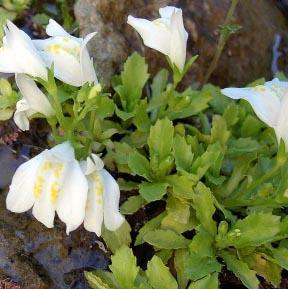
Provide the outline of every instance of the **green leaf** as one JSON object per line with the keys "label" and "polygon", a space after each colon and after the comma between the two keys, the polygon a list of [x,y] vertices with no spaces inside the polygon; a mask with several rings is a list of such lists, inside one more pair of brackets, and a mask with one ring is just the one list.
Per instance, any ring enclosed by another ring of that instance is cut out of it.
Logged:
{"label": "green leaf", "polygon": [[218,289],[219,287],[218,277],[218,273],[213,273],[215,274],[208,275],[201,279],[197,281],[191,283],[188,289]]}
{"label": "green leaf", "polygon": [[124,221],[122,225],[118,230],[114,231],[110,231],[106,229],[104,225],[102,227],[102,232],[101,236],[104,240],[108,247],[113,253],[117,251],[116,250],[124,245],[125,245],[129,246],[131,242],[131,235],[130,237],[131,228],[128,222]]}
{"label": "green leaf", "polygon": [[175,197],[179,198],[188,199],[192,199],[193,197],[193,188],[196,183],[197,183],[197,179],[195,179],[195,176],[191,175],[185,175],[181,176],[177,175],[170,175],[165,178],[165,180],[171,187],[172,185],[172,192]]}
{"label": "green leaf", "polygon": [[191,169],[194,156],[191,145],[187,144],[185,137],[181,136],[178,133],[174,138],[174,143],[173,145],[175,162],[177,170],[184,170],[188,172],[190,172]]}
{"label": "green leaf", "polygon": [[160,258],[156,256],[154,256],[151,261],[149,261],[147,266],[146,275],[148,279],[149,282],[154,289],[178,289],[178,286],[176,281],[172,275],[167,267],[165,266]]}
{"label": "green leaf", "polygon": [[173,145],[173,140],[174,128],[172,123],[168,118],[164,118],[166,119],[158,120],[155,125],[150,128],[150,134],[147,141],[149,147],[150,153],[150,158],[154,155],[156,155],[159,162],[159,163],[163,160],[164,160],[169,156],[170,156]]}
{"label": "green leaf", "polygon": [[232,139],[230,142],[229,140],[229,146],[227,155],[230,157],[237,157],[237,156],[241,157],[243,154],[250,153],[258,152],[261,148],[260,144],[255,140],[254,140],[251,138],[240,138],[236,139]]}
{"label": "green leaf", "polygon": [[99,277],[93,272],[85,272],[85,277],[87,280],[92,289],[116,289],[116,287],[112,287],[110,286],[103,280]]}
{"label": "green leaf", "polygon": [[152,95],[152,99],[160,95],[165,89],[167,84],[169,73],[166,69],[163,69],[159,71],[154,78],[151,87]]}
{"label": "green leaf", "polygon": [[226,123],[229,128],[233,126],[238,122],[239,118],[239,109],[238,105],[233,102],[234,103],[229,104],[225,110],[223,116],[224,119]]}
{"label": "green leaf", "polygon": [[144,235],[143,240],[144,238],[144,241],[160,249],[178,249],[185,248],[188,246],[189,242],[186,238],[181,235],[176,233],[176,232],[169,230],[160,230],[162,229],[158,230],[151,231]]}
{"label": "green leaf", "polygon": [[161,200],[164,195],[166,194],[168,185],[167,183],[163,183],[157,182],[159,183],[154,183],[142,182],[139,186],[139,192],[144,199],[148,202],[152,202],[157,200]]}
{"label": "green leaf", "polygon": [[140,208],[146,204],[146,201],[139,195],[137,196],[133,196],[128,198],[128,200],[123,203],[120,209],[121,213],[125,215],[129,215],[133,214],[139,210]]}
{"label": "green leaf", "polygon": [[224,260],[227,265],[228,270],[231,270],[242,282],[247,288],[252,289],[259,289],[259,281],[256,276],[256,272],[252,270],[249,269],[247,264],[242,261],[241,261],[234,255],[225,251],[221,251],[221,256]]}
{"label": "green leaf", "polygon": [[129,168],[133,171],[132,172],[149,180],[151,179],[150,176],[150,166],[149,162],[146,158],[146,157],[141,154],[137,151],[135,149],[135,151],[129,154],[128,163]]}
{"label": "green leaf", "polygon": [[97,107],[95,110],[95,112],[98,118],[102,119],[110,117],[114,114],[115,106],[113,100],[108,97],[104,95],[99,96],[101,97],[97,97]]}
{"label": "green leaf", "polygon": [[186,271],[189,277],[194,281],[204,277],[205,276],[212,273],[221,271],[221,265],[217,261],[215,256],[214,241],[214,237],[209,234],[202,225],[198,227],[198,233],[194,237],[191,242],[189,246],[190,255],[187,261]]}
{"label": "green leaf", "polygon": [[223,147],[227,142],[230,136],[230,132],[228,131],[225,119],[220,116],[216,115],[213,118],[212,124],[211,135],[211,143],[216,143],[218,140]]}
{"label": "green leaf", "polygon": [[139,267],[137,267],[136,262],[137,262],[136,258],[133,254],[132,249],[131,249],[126,246],[122,246],[124,247],[119,248],[111,258],[112,263],[109,267],[116,279],[121,288],[122,289],[130,289],[134,288],[134,283],[139,271]]}
{"label": "green leaf", "polygon": [[171,120],[180,119],[186,118],[198,114],[207,108],[208,108],[208,104],[211,99],[211,95],[210,91],[209,91],[204,88],[200,91],[194,91],[189,88],[188,88],[177,98],[172,98],[173,102],[172,101],[169,105],[169,110],[167,114],[167,115]]}
{"label": "green leaf", "polygon": [[150,127],[151,123],[150,119],[147,112],[147,102],[146,100],[142,100],[135,110],[135,115],[133,121],[133,122],[139,131],[144,132],[149,132]]}
{"label": "green leaf", "polygon": [[204,185],[203,183],[199,182],[195,189],[195,194],[193,200],[193,204],[195,211],[196,209],[196,214],[197,218],[205,230],[214,236],[215,235],[217,230],[216,226],[216,222],[213,220],[213,216],[216,210],[214,205],[213,196],[209,188]]}
{"label": "green leaf", "polygon": [[186,289],[188,284],[189,280],[188,276],[186,276],[185,272],[187,260],[189,258],[189,254],[187,250],[185,249],[180,249],[175,251],[175,256],[174,261],[175,267],[177,274],[177,280],[179,285],[179,289]]}
{"label": "green leaf", "polygon": [[162,213],[156,217],[148,221],[139,231],[135,241],[135,246],[137,246],[144,243],[144,236],[149,232],[158,229],[161,224],[162,219],[165,217],[166,213]]}
{"label": "green leaf", "polygon": [[141,97],[142,90],[149,77],[147,64],[145,63],[145,59],[137,53],[133,53],[126,61],[124,65],[124,69],[121,75],[122,85],[117,86],[115,89],[120,96],[121,101],[123,109],[128,112],[134,111],[133,110]]}
{"label": "green leaf", "polygon": [[256,137],[258,136],[261,129],[263,127],[263,123],[257,118],[249,114],[245,119],[242,124],[241,129],[241,136],[245,138],[246,137]]}
{"label": "green leaf", "polygon": [[187,203],[179,199],[172,197],[174,196],[169,196],[167,200],[167,204],[166,207],[167,214],[163,219],[161,223],[161,228],[164,229],[169,229],[175,231],[175,232],[180,234],[186,231],[191,230],[196,226],[196,222],[195,218],[191,216],[190,211],[190,205]]}
{"label": "green leaf", "polygon": [[249,246],[258,246],[266,243],[271,241],[280,231],[280,217],[273,215],[270,213],[256,213],[248,216],[242,220],[238,220],[232,227],[228,232],[225,238],[219,240],[219,246],[223,247],[233,246],[237,248],[241,248]]}
{"label": "green leaf", "polygon": [[274,248],[271,249],[273,258],[275,259],[276,263],[282,267],[283,268],[287,270],[288,270],[288,249],[283,247],[279,247],[274,249]]}

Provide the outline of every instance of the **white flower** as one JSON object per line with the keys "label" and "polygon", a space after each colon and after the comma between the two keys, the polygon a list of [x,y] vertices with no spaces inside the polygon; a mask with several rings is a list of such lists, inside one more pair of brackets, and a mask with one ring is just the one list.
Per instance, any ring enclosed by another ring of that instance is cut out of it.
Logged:
{"label": "white flower", "polygon": [[114,178],[104,169],[104,165],[101,159],[97,155],[93,154],[87,160],[80,163],[83,171],[87,177],[88,183],[88,194],[84,224],[85,230],[96,233],[97,237],[101,235],[101,229],[103,221],[106,228],[111,231],[115,231],[122,225],[124,218],[119,211],[120,188]]}
{"label": "white flower", "polygon": [[93,65],[93,61],[90,57],[86,45],[96,33],[90,33],[83,39],[74,37],[67,33],[58,23],[51,19],[50,20],[47,26],[46,31],[50,38],[43,40],[33,40],[34,45],[36,46],[43,58],[46,64],[49,68],[54,64],[54,73],[55,77],[68,84],[79,87],[88,82],[97,82],[96,74]]}
{"label": "white flower", "polygon": [[55,211],[61,220],[66,224],[66,230],[67,234],[80,226],[84,219],[88,187],[87,181],[80,167],[79,162],[75,160],[73,147],[67,142],[66,142],[44,151],[35,157],[20,166],[16,171],[11,184],[6,201],[6,206],[10,211],[18,213],[25,212],[33,207],[32,212],[36,219],[49,228],[53,227],[54,222]]}
{"label": "white flower", "polygon": [[48,117],[53,115],[54,113],[53,109],[48,100],[44,94],[37,86],[35,82],[29,77],[24,74],[16,74],[16,83],[23,97],[22,99],[17,102],[16,106],[16,110],[14,114],[14,120],[17,126],[22,130],[29,130],[29,117],[36,113],[40,113]]}
{"label": "white flower", "polygon": [[227,96],[234,99],[245,99],[250,103],[256,114],[261,120],[274,129],[279,143],[282,138],[285,144],[288,149],[288,131],[287,127],[288,121],[288,81],[280,81],[276,78],[271,81],[267,82],[263,85],[259,85],[255,87],[237,88],[226,88],[221,90],[222,93]]}
{"label": "white flower", "polygon": [[182,14],[182,10],[171,6],[167,6],[167,7],[159,9],[160,18],[153,21],[149,21],[145,19],[136,18],[130,15],[129,14],[127,23],[136,29],[141,36],[143,40],[145,45],[151,48],[155,49],[164,54],[168,56],[171,62],[177,66],[180,71],[182,71],[184,67],[186,58],[186,51],[188,35],[184,27]]}
{"label": "white flower", "polygon": [[25,33],[17,28],[11,21],[7,20],[6,26],[4,27],[5,35],[3,39],[3,47],[0,48],[0,72],[7,73],[25,73],[30,75],[34,77],[39,77],[47,81],[47,70],[45,64],[42,59],[29,36]]}

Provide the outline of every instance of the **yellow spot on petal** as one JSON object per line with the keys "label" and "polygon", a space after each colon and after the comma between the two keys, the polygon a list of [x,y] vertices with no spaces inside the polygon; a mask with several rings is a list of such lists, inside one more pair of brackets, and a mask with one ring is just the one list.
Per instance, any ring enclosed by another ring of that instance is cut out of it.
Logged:
{"label": "yellow spot on petal", "polygon": [[92,174],[92,179],[94,183],[94,188],[96,196],[98,197],[103,195],[104,188],[102,178],[99,174],[95,173]]}
{"label": "yellow spot on petal", "polygon": [[42,164],[40,169],[41,173],[44,173],[52,169],[53,165],[53,162],[49,160],[45,160]]}
{"label": "yellow spot on petal", "polygon": [[53,204],[54,203],[57,201],[58,197],[60,191],[59,184],[58,182],[53,182],[50,189],[50,200]]}
{"label": "yellow spot on petal", "polygon": [[39,198],[43,191],[43,188],[44,180],[43,176],[39,175],[38,177],[37,175],[36,181],[34,185],[34,189],[33,193],[35,197],[35,198]]}
{"label": "yellow spot on petal", "polygon": [[59,178],[61,174],[62,170],[63,172],[63,167],[64,167],[62,163],[58,163],[58,165],[57,163],[54,169],[53,174],[55,178]]}

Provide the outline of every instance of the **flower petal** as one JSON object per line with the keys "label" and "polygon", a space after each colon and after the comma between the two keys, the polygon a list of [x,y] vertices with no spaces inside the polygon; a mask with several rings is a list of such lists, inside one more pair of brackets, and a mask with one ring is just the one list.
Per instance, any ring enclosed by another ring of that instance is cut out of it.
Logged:
{"label": "flower petal", "polygon": [[166,55],[168,55],[170,51],[170,40],[171,34],[167,26],[160,21],[156,21],[158,20],[152,22],[145,19],[137,18],[134,17],[130,15],[129,14],[127,23],[133,27],[140,35],[142,38],[145,45],[149,47],[157,50]]}
{"label": "flower petal", "polygon": [[87,35],[84,39],[82,45],[81,43],[80,56],[80,62],[82,77],[82,84],[84,84],[87,82],[93,82],[98,83],[97,77],[96,74],[93,63],[93,59],[91,58],[90,57],[86,45],[87,47],[87,43],[96,35],[96,32],[95,32]]}
{"label": "flower petal", "polygon": [[74,230],[80,226],[84,219],[88,188],[88,184],[86,179],[77,161],[74,161],[69,164],[69,169],[65,175],[60,191],[56,209],[59,217],[66,225],[66,231],[68,235],[70,231]]}
{"label": "flower petal", "polygon": [[[101,186],[101,183],[97,183],[93,181],[93,176],[89,176],[88,179],[89,190],[88,191],[88,196],[86,205],[86,209],[84,223],[84,227],[87,231],[94,232],[99,238],[101,235],[101,230],[104,216],[103,213],[103,195],[102,188],[97,187],[97,186]],[[101,191],[96,191],[99,190]]]}
{"label": "flower petal", "polygon": [[288,90],[285,95],[284,95],[282,99],[281,106],[279,113],[279,118],[278,116],[277,124],[275,128],[275,131],[277,138],[279,144],[282,138],[285,144],[287,150],[288,148],[288,132],[287,128],[288,118]]}
{"label": "flower petal", "polygon": [[171,16],[171,25],[170,23],[171,29],[171,41],[169,57],[172,63],[173,63],[178,67],[180,71],[182,71],[184,67],[186,59],[186,54],[187,46],[188,34],[185,29],[184,26],[183,22],[182,11],[181,9],[176,9],[175,7],[175,9]]}
{"label": "flower petal", "polygon": [[17,64],[15,61],[12,51],[4,47],[1,47],[0,50],[0,71],[4,73],[17,73],[22,71],[22,70]]}
{"label": "flower petal", "polygon": [[39,89],[34,81],[29,77],[24,74],[16,74],[16,83],[21,93],[31,109],[37,112],[41,113],[46,116],[50,116],[54,114],[52,107],[49,102],[44,93]]}
{"label": "flower petal", "polygon": [[16,171],[13,177],[12,181],[6,200],[6,205],[7,209],[11,211],[16,213],[20,213],[24,212],[28,210],[33,206],[35,199],[33,192],[34,188],[35,179],[40,165],[43,158],[43,154],[39,154],[39,155],[33,158],[19,166]]}
{"label": "flower petal", "polygon": [[82,85],[82,79],[80,71],[81,71],[80,63],[77,60],[73,55],[62,49],[58,50],[55,50],[57,51],[52,50],[49,52],[40,52],[40,53],[44,60],[47,66],[50,67],[54,64],[54,74],[56,78],[70,85],[78,87]]}
{"label": "flower petal", "polygon": [[49,19],[49,22],[46,28],[46,31],[47,35],[52,36],[69,36],[69,33],[64,30],[61,25],[58,24],[55,20],[51,19]]}
{"label": "flower petal", "polygon": [[288,90],[288,81],[281,81],[277,78],[275,78],[271,81],[269,81],[265,83],[265,86],[269,88],[275,92],[280,99],[282,99],[287,92]]}
{"label": "flower petal", "polygon": [[66,141],[66,142],[59,144],[51,149],[49,150],[49,154],[62,161],[73,161],[75,158],[74,150],[70,142]]}
{"label": "flower petal", "polygon": [[273,90],[268,88],[263,85],[255,87],[247,88],[226,88],[221,90],[222,94],[223,94],[233,99],[240,99],[242,98],[248,101],[251,105],[257,116],[270,127],[274,127],[276,125],[278,116],[280,109],[280,100]]}
{"label": "flower petal", "polygon": [[120,191],[119,186],[113,177],[104,169],[99,172],[101,175],[103,179],[104,185],[104,192],[103,196],[104,202],[104,222],[105,226],[108,230],[115,231],[121,226],[125,219],[124,218],[120,213],[119,211],[119,207]]}
{"label": "flower petal", "polygon": [[16,110],[14,114],[14,121],[17,126],[23,131],[25,131],[29,130],[30,124],[29,126],[28,112],[30,107],[25,99],[20,99],[16,104]]}
{"label": "flower petal", "polygon": [[168,19],[172,17],[173,14],[178,12],[181,11],[182,13],[182,10],[173,6],[165,6],[167,7],[163,7],[159,9],[159,13],[162,18],[168,18]]}
{"label": "flower petal", "polygon": [[16,67],[17,65],[17,70],[13,71],[8,71],[12,73],[18,72],[16,73],[26,73],[31,75],[34,77],[38,77],[42,78],[46,80],[47,78],[47,71],[45,65],[36,49],[33,44],[32,41],[28,35],[16,27],[12,22],[8,20],[7,25],[5,29],[6,35],[5,33],[4,51],[5,49],[9,50],[11,55],[13,55],[13,62]]}

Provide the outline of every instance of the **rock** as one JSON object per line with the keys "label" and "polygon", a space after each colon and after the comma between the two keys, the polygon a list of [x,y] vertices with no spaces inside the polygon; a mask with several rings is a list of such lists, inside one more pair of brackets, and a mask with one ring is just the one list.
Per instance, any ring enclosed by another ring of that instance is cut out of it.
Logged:
{"label": "rock", "polygon": [[[112,75],[120,69],[127,56],[135,49],[143,53],[149,62],[153,74],[165,63],[165,59],[161,54],[143,46],[141,39],[138,35],[126,22],[128,15],[153,19],[158,18],[158,9],[168,4],[183,8],[185,26],[189,33],[188,50],[188,56],[199,54],[199,58],[186,79],[186,83],[197,82],[201,84],[216,49],[218,37],[217,28],[223,23],[231,1],[227,0],[175,0],[171,1],[165,0],[127,0],[123,1],[111,0],[78,0],[75,6],[75,14],[80,26],[81,36],[93,31],[98,31],[97,35],[90,45],[91,54],[95,60],[98,74],[101,81],[108,84]],[[221,57],[217,68],[209,81],[222,86],[233,85],[243,85],[260,77],[271,78],[272,49],[275,36],[287,31],[287,22],[285,16],[273,1],[261,0],[252,0],[248,1],[239,1],[233,21],[243,27],[241,31],[231,37]]]}

